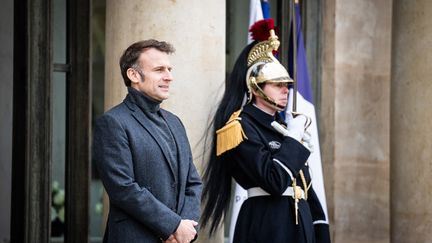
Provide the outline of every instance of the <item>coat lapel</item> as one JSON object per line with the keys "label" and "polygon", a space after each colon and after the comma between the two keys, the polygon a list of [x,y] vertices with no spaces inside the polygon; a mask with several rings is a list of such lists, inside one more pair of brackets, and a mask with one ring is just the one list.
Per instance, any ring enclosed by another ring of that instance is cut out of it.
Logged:
{"label": "coat lapel", "polygon": [[179,168],[180,175],[184,175],[184,172],[185,166],[183,166],[188,164],[187,161],[184,161],[188,153],[185,152],[185,148],[183,147],[187,144],[181,139],[184,139],[184,134],[180,132],[183,130],[179,128],[179,124],[178,120],[171,119],[171,121],[163,110],[161,113],[167,124],[174,138],[175,142],[177,146],[178,156],[177,154],[179,161],[179,165],[181,165]]}
{"label": "coat lapel", "polygon": [[134,104],[129,103],[128,105],[131,109],[132,115],[141,125],[153,138],[160,148],[163,154],[164,154],[165,160],[169,167],[173,178],[178,178],[175,174],[174,169],[169,161],[169,155],[167,154],[167,150],[160,141],[162,141],[162,139],[158,134],[156,131],[156,127],[154,125],[141,111],[138,107]]}
{"label": "coat lapel", "polygon": [[[189,170],[189,155],[191,154],[188,141],[184,132],[184,128],[178,119],[169,119],[169,117],[163,109],[161,113],[167,123],[172,133],[176,143],[178,149],[179,171],[179,177],[178,182],[181,185],[186,185],[186,180],[188,176]],[[180,189],[178,203],[177,207],[178,212],[183,206],[182,202],[184,201],[184,187],[182,186]]]}

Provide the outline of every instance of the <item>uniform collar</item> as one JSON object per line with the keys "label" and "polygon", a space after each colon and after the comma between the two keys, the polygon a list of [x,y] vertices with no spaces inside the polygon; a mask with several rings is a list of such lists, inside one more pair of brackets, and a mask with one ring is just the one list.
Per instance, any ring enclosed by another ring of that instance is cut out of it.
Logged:
{"label": "uniform collar", "polygon": [[271,115],[263,111],[251,103],[249,103],[243,107],[243,109],[242,113],[246,113],[247,114],[259,123],[260,123],[266,126],[270,126],[270,125],[273,121],[277,121],[282,124],[284,124],[284,123],[280,116],[278,112],[275,113],[275,115]]}

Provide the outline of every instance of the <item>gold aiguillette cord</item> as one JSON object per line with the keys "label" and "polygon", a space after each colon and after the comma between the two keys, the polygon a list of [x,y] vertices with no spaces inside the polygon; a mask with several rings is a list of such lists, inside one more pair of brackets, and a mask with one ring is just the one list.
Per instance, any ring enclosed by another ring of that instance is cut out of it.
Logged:
{"label": "gold aiguillette cord", "polygon": [[294,199],[295,215],[296,225],[298,225],[298,209],[299,197],[297,191],[296,179],[294,179],[293,182],[292,186],[293,188]]}

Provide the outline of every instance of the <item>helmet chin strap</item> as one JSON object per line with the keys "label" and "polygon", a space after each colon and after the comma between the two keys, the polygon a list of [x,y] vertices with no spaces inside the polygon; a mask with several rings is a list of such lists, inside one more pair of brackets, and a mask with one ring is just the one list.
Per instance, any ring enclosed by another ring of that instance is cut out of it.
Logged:
{"label": "helmet chin strap", "polygon": [[278,104],[272,99],[266,95],[262,89],[257,85],[254,85],[256,89],[255,90],[257,93],[257,95],[264,99],[265,103],[266,101],[267,103],[278,111],[283,111],[285,108],[285,106],[282,106]]}

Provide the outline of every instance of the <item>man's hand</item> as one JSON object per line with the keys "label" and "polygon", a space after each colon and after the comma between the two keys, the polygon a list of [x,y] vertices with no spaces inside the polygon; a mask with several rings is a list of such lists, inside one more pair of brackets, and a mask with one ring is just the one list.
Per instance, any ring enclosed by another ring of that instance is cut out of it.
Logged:
{"label": "man's hand", "polygon": [[195,237],[197,233],[195,227],[196,225],[197,227],[198,223],[192,220],[181,220],[181,221],[175,233],[173,234],[178,243],[188,243],[192,241]]}
{"label": "man's hand", "polygon": [[175,238],[173,233],[172,235],[170,235],[168,239],[165,241],[162,242],[164,243],[178,243],[178,242]]}

